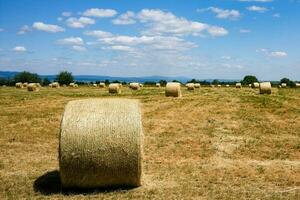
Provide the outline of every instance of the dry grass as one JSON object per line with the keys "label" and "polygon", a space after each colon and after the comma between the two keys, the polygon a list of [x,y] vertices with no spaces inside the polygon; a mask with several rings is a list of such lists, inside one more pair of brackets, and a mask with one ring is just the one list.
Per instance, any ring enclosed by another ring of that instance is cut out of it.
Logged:
{"label": "dry grass", "polygon": [[[120,95],[110,95],[107,90],[92,88],[79,88],[75,90],[68,88],[60,88],[56,90],[48,88],[42,88],[39,92],[29,93],[24,89],[7,88],[0,88],[0,199],[182,199],[300,199],[300,89],[289,89],[279,90],[273,87],[271,95],[258,95],[258,90],[253,90],[249,88],[238,90],[234,88],[202,88],[192,93],[183,89],[183,98],[165,98],[164,93],[164,88],[147,88],[137,91],[133,91],[126,87]],[[92,97],[103,98],[117,96],[140,99],[142,104],[143,122],[145,137],[144,151],[145,155],[144,166],[143,186],[135,189],[118,189],[85,191],[73,190],[69,191],[61,190],[58,174],[58,136],[61,117],[65,104],[71,100]]]}

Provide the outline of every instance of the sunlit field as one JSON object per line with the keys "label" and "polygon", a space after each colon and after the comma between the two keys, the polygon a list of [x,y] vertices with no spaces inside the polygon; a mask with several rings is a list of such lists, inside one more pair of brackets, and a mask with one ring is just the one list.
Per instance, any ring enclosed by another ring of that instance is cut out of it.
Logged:
{"label": "sunlit field", "polygon": [[[37,92],[29,92],[25,89],[17,89],[13,87],[0,88],[0,199],[113,199],[272,199],[300,199],[300,89],[282,89],[272,88],[272,95],[259,95],[257,90],[249,88],[213,88],[203,87],[190,92],[182,86],[183,98],[164,97],[164,88],[145,87],[137,92],[123,86],[121,95],[109,95],[107,89],[92,88],[80,86],[77,88],[42,88]],[[144,137],[143,183],[141,187],[130,189],[126,188],[93,190],[61,190],[58,169],[58,137],[62,115],[67,101],[84,98],[125,98],[140,99],[145,139]]]}

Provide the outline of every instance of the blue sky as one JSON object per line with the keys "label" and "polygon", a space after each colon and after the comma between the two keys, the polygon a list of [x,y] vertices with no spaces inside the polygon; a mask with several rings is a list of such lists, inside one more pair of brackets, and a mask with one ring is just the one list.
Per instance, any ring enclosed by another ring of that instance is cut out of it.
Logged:
{"label": "blue sky", "polygon": [[277,80],[283,77],[288,77],[294,80],[300,80],[300,0],[222,0],[156,1],[126,0],[122,1],[78,0],[21,0],[0,0],[0,70],[17,71],[27,70],[41,74],[55,74],[63,70],[70,70],[74,74],[122,76],[146,76],[153,75],[176,76],[185,76],[193,78],[200,78],[239,79],[248,74],[256,75],[260,80]]}

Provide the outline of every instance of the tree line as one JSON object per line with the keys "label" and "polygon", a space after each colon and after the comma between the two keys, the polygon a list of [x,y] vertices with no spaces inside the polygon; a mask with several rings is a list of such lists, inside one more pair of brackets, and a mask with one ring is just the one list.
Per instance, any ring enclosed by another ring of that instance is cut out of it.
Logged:
{"label": "tree line", "polygon": [[[51,81],[47,78],[41,78],[38,74],[29,72],[28,71],[24,71],[17,74],[12,78],[0,78],[0,85],[14,86],[16,82],[29,83],[39,83],[44,86],[50,85]],[[186,82],[189,83],[199,83],[202,85],[208,85],[212,84],[215,85],[219,85],[219,84],[223,85],[227,84],[232,85],[236,84],[237,82],[241,82],[242,85],[247,85],[251,84],[255,82],[259,82],[255,76],[251,75],[247,75],[240,81],[220,81],[217,79],[211,81],[192,79]],[[66,71],[62,71],[58,74],[57,74],[54,80],[55,81],[62,85],[68,85],[74,82],[74,77],[71,72]],[[117,83],[128,84],[124,81],[122,82],[117,80],[113,81],[105,80],[100,81],[83,82],[77,81],[75,83],[79,85],[90,84],[94,84],[94,83],[98,84],[103,81],[107,86],[109,83]],[[290,87],[295,87],[296,83],[288,78],[283,78],[279,81],[274,81],[270,83],[275,86],[280,84],[285,83]],[[155,86],[157,82],[147,81],[143,85]],[[167,80],[160,80],[159,82],[161,86],[165,86],[167,84]],[[177,80],[173,80],[173,82],[181,82]]]}

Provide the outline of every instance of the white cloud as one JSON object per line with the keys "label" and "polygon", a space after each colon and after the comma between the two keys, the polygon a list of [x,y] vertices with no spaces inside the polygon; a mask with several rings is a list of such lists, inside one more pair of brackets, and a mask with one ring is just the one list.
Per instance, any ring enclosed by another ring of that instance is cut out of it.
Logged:
{"label": "white cloud", "polygon": [[41,31],[49,32],[53,33],[66,31],[63,29],[65,28],[63,28],[59,26],[50,24],[46,24],[42,22],[36,22],[31,26],[35,29]]}
{"label": "white cloud", "polygon": [[[210,7],[206,9],[204,9],[210,11],[216,14],[216,17],[220,19],[229,19],[234,20],[238,19],[241,15],[239,11],[237,10],[232,9],[232,10],[218,8],[216,7]],[[199,9],[198,11],[200,11]]]}
{"label": "white cloud", "polygon": [[83,13],[84,16],[93,17],[97,17],[101,18],[108,17],[112,17],[116,15],[117,13],[118,12],[112,9],[102,9],[96,8],[92,8],[87,10]]}
{"label": "white cloud", "polygon": [[121,45],[112,45],[114,46],[107,47],[103,47],[103,49],[107,49],[119,51],[131,51],[134,49],[132,47]]}
{"label": "white cloud", "polygon": [[70,17],[72,14],[72,12],[68,12],[66,11],[62,13],[62,16],[66,17]]}
{"label": "white cloud", "polygon": [[270,51],[267,49],[259,49],[257,50],[256,51],[256,52],[261,53],[270,57],[276,57],[280,58],[281,57],[285,57],[289,55],[285,52],[283,51]]}
{"label": "white cloud", "polygon": [[13,51],[18,52],[25,52],[28,50],[23,46],[17,46],[13,48]]}
{"label": "white cloud", "polygon": [[99,38],[103,38],[110,37],[113,35],[112,33],[99,30],[94,30],[92,31],[87,31],[83,33],[86,35],[91,36]]}
{"label": "white cloud", "polygon": [[240,31],[238,32],[243,33],[250,33],[252,31],[248,29],[240,29]]}
{"label": "white cloud", "polygon": [[84,28],[85,26],[95,24],[95,20],[87,17],[82,17],[78,18],[72,17],[66,20],[67,25],[70,27],[75,28]]}
{"label": "white cloud", "polygon": [[188,35],[201,35],[203,31],[207,31],[210,35],[215,36],[223,36],[228,34],[227,30],[221,27],[213,26],[206,24],[194,21],[190,21],[182,17],[178,17],[174,15],[174,14],[170,12],[165,12],[160,10],[142,9],[138,14],[138,19],[143,23],[145,23],[148,29],[142,32],[143,34],[152,35],[173,34],[177,36]]}
{"label": "white cloud", "polygon": [[71,47],[73,48],[72,49],[76,51],[86,51],[86,48],[82,46],[75,45]]}
{"label": "white cloud", "polygon": [[30,27],[27,25],[23,25],[17,33],[18,35],[22,35],[27,33],[31,31],[31,27]]}
{"label": "white cloud", "polygon": [[276,18],[280,18],[281,17],[280,13],[276,13],[272,15],[274,16],[272,17]]}
{"label": "white cloud", "polygon": [[247,7],[247,10],[255,12],[257,12],[263,13],[269,10],[265,7],[255,6],[249,6],[251,7]]}
{"label": "white cloud", "polygon": [[133,12],[129,11],[125,12],[127,13],[122,14],[117,18],[113,20],[112,21],[113,24],[122,25],[127,25],[136,23],[137,22],[133,19],[135,16],[135,14]]}
{"label": "white cloud", "polygon": [[70,38],[66,38],[56,41],[59,43],[57,44],[66,45],[73,45],[77,46],[85,44],[84,43],[83,39],[79,37],[68,37]]}
{"label": "white cloud", "polygon": [[221,58],[225,60],[231,60],[231,56],[222,56]]}

